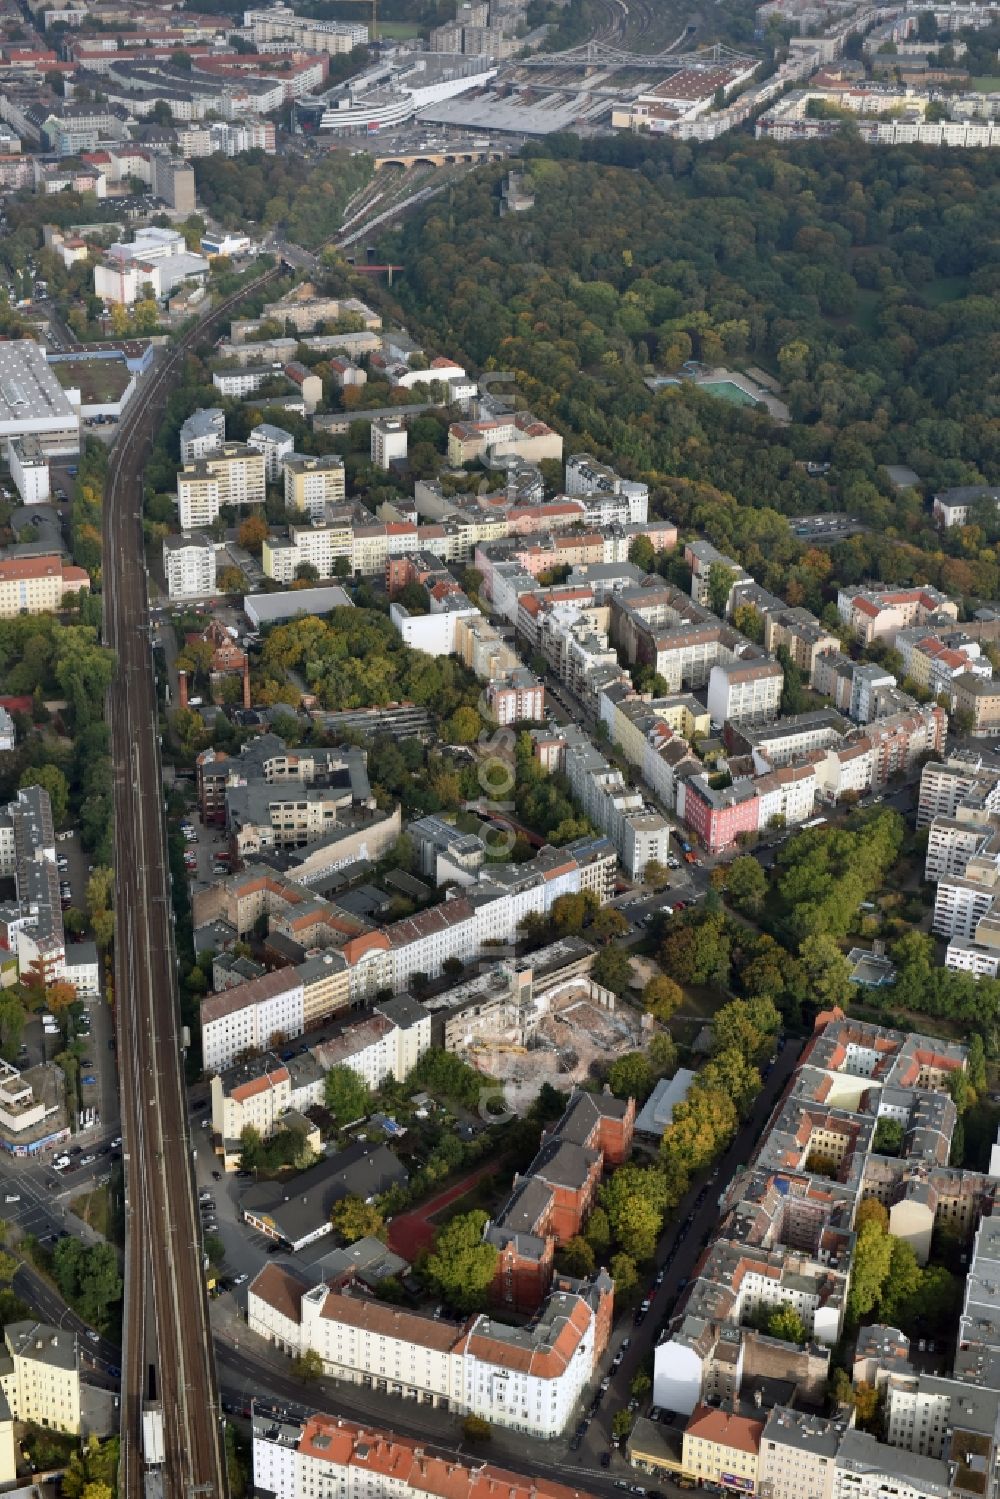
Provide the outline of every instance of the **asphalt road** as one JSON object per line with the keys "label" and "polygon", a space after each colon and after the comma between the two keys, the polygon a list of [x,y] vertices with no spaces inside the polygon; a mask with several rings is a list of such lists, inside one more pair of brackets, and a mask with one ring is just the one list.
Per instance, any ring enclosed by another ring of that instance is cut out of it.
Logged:
{"label": "asphalt road", "polygon": [[[681,1291],[681,1280],[688,1280],[718,1219],[718,1201],[736,1172],[747,1164],[797,1062],[803,1043],[791,1040],[778,1055],[751,1115],[711,1174],[701,1174],[677,1209],[659,1244],[654,1266],[647,1272],[654,1305],[638,1326],[627,1308],[617,1319],[609,1347],[594,1378],[589,1404],[603,1375],[610,1375],[610,1386],[576,1453],[570,1449],[571,1430],[553,1443],[528,1443],[516,1433],[495,1429],[490,1442],[490,1460],[528,1476],[542,1474],[611,1499],[615,1481],[634,1474],[610,1438],[614,1413],[628,1403],[631,1382],[637,1371],[650,1365],[652,1352]],[[307,1386],[291,1377],[290,1360],[245,1328],[246,1286],[213,1302],[212,1319],[221,1403],[231,1413],[245,1410],[253,1399],[269,1399],[292,1409],[317,1409],[432,1442],[449,1451],[471,1455],[462,1442],[459,1417],[329,1378]],[[17,1292],[53,1324],[71,1326],[85,1338],[85,1325],[63,1304],[58,1292],[29,1266],[21,1266],[13,1283]],[[105,1387],[113,1386],[119,1351],[104,1339],[96,1346],[86,1339],[81,1345],[92,1369],[87,1378]],[[629,1342],[618,1370],[612,1372],[609,1365],[626,1338]],[[199,1149],[199,1178],[208,1178],[209,1158]],[[222,1205],[227,1184],[209,1182]],[[675,1486],[660,1479],[657,1487],[673,1495]],[[609,1468],[600,1466],[603,1452],[612,1453]],[[651,1283],[660,1268],[665,1271],[659,1288]]]}
{"label": "asphalt road", "polygon": [[[648,1272],[652,1308],[638,1326],[628,1308],[617,1318],[610,1345],[595,1375],[588,1402],[593,1399],[602,1376],[610,1374],[610,1386],[577,1451],[570,1450],[571,1430],[552,1443],[532,1443],[516,1433],[494,1427],[489,1450],[490,1460],[529,1475],[540,1473],[602,1495],[613,1494],[614,1480],[633,1473],[611,1439],[613,1414],[629,1403],[631,1379],[650,1363],[652,1352],[679,1295],[682,1281],[689,1279],[718,1220],[718,1201],[738,1170],[748,1162],[796,1064],[804,1042],[793,1039],[779,1052],[752,1113],[711,1173],[702,1173],[676,1210],[658,1248],[655,1262]],[[245,1328],[246,1286],[233,1296],[228,1294],[212,1305],[222,1400],[237,1410],[247,1407],[251,1398],[274,1398],[291,1406],[307,1406],[429,1440],[456,1451],[462,1448],[459,1417],[327,1377],[307,1388],[290,1376],[290,1361]],[[624,1339],[629,1341],[619,1368],[612,1373],[610,1366]],[[665,1270],[660,1287],[653,1287],[652,1281],[659,1268]],[[603,1452],[612,1453],[609,1468],[600,1466]],[[660,1481],[659,1488],[672,1492],[674,1486]]]}

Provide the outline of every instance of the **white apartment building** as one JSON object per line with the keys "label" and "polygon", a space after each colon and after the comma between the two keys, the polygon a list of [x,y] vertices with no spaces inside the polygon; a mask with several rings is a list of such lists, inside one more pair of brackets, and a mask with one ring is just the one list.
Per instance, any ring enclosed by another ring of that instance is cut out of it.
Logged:
{"label": "white apartment building", "polygon": [[288,511],[303,514],[320,521],[324,518],[325,504],[343,501],[346,492],[343,458],[335,454],[314,457],[291,454],[282,460],[285,506]]}
{"label": "white apartment building", "polygon": [[[640,482],[624,480],[608,467],[587,454],[575,454],[568,457],[565,464],[565,490],[568,495],[591,498],[597,514],[602,501],[608,500],[609,513],[617,500],[624,502],[627,512],[623,517],[617,512],[601,523],[607,524],[619,519],[636,524],[648,520],[648,486]],[[594,518],[588,505],[588,520]]]}
{"label": "white apartment building", "polygon": [[957,1427],[960,1431],[977,1430],[992,1438],[997,1417],[997,1396],[995,1391],[982,1391],[977,1400],[977,1392],[964,1382],[920,1373],[891,1372],[885,1386],[886,1420],[886,1439],[891,1446],[934,1458],[942,1458]]}
{"label": "white apartment building", "polygon": [[963,754],[949,757],[946,761],[930,761],[922,769],[917,812],[917,828],[925,827],[938,817],[954,818],[959,805],[972,793],[987,816],[1000,812],[1000,765],[994,766],[992,756],[970,756]]}
{"label": "white apartment building", "polygon": [[1000,508],[1000,489],[983,486],[960,486],[934,495],[932,510],[934,520],[946,529],[953,526],[966,524],[973,505],[985,502]]}
{"label": "white apartment building", "polygon": [[213,383],[223,396],[239,400],[255,392],[266,381],[283,376],[284,367],[279,361],[263,366],[244,366],[237,368],[214,371],[212,377]]}
{"label": "white apartment building", "polygon": [[925,858],[925,876],[927,880],[937,882],[951,875],[964,876],[970,859],[989,841],[991,830],[981,822],[942,817],[934,820],[928,830],[928,840]]}
{"label": "white apartment building", "polygon": [[616,848],[620,862],[630,878],[639,879],[651,860],[665,865],[669,852],[670,826],[656,809],[647,805],[639,792],[629,788],[620,771],[609,764],[582,731],[571,725],[560,731],[566,741],[565,768],[573,794],[592,823],[604,832]]}
{"label": "white apartment building", "polygon": [[217,567],[215,542],[203,533],[194,533],[190,535],[168,535],[163,542],[163,564],[168,593],[170,599],[205,596],[215,592]]}
{"label": "white apartment building", "polygon": [[815,810],[817,780],[813,767],[800,764],[792,766],[786,766],[760,776],[755,783],[758,802],[758,827],[762,829],[782,825],[789,827],[797,826],[812,817]]}
{"label": "white apartment building", "polygon": [[476,1499],[494,1495],[503,1499],[579,1499],[578,1491],[538,1477],[529,1478],[486,1464],[478,1457],[434,1453],[424,1442],[360,1426],[344,1419],[315,1414],[297,1419],[257,1404],[253,1424],[253,1472],[256,1489],[280,1499],[391,1499]]}
{"label": "white apartment building", "polygon": [[266,1140],[279,1127],[282,1117],[290,1111],[302,1112],[323,1102],[325,1074],[336,1066],[349,1066],[374,1092],[391,1076],[404,1081],[431,1043],[431,1014],[407,995],[374,1004],[372,1012],[345,1025],[337,1034],[285,1064],[274,1052],[211,1077],[212,1129],[223,1141],[238,1141],[245,1126],[254,1126]]}
{"label": "white apartment building", "polygon": [[408,646],[434,656],[449,655],[456,651],[456,629],[459,621],[479,615],[480,611],[470,602],[463,592],[447,594],[440,602],[441,606],[427,614],[413,614],[403,605],[394,602],[390,604],[389,619]]}
{"label": "white apartment building", "polygon": [[225,442],[225,415],[221,408],[199,408],[182,425],[179,436],[180,458],[185,465],[218,452]]}
{"label": "white apartment building", "polygon": [[872,787],[874,772],[874,759],[873,746],[866,737],[845,745],[827,750],[824,758],[816,763],[817,794],[822,800],[836,803],[847,791],[862,794]]}
{"label": "white apartment building", "polygon": [[[717,567],[725,569],[734,576],[729,598],[737,585],[754,583],[752,577],[735,559],[721,552],[708,541],[700,540],[686,543],[684,551],[685,560],[691,568],[691,598],[704,608],[709,605],[712,570]],[[728,599],[725,613],[728,612]]]}
{"label": "white apartment building", "polygon": [[240,508],[263,504],[266,497],[264,455],[245,445],[234,442],[225,442],[218,451],[184,465],[177,478],[178,523],[183,531],[193,531],[209,527],[224,507]]}
{"label": "white apartment building", "polygon": [[759,1448],[759,1487],[773,1499],[833,1499],[836,1457],[841,1439],[847,1428],[846,1420],[834,1420],[776,1405],[768,1415]]}
{"label": "white apartment building", "polygon": [[891,1492],[893,1499],[946,1499],[951,1491],[948,1463],[909,1452],[881,1442],[867,1433],[852,1428],[842,1437],[835,1467],[833,1499],[884,1499]]}
{"label": "white apartment building", "polygon": [[395,463],[402,463],[406,461],[408,446],[408,432],[401,419],[391,418],[376,418],[371,422],[370,439],[370,454],[372,463],[378,467],[387,470]]}
{"label": "white apartment building", "polygon": [[282,969],[267,973],[246,983],[211,996],[202,1002],[201,1019],[203,1068],[209,1075],[229,1066],[242,1055],[266,1050],[283,1039],[300,1035],[304,1026],[304,988],[294,969]]}
{"label": "white apartment building", "polygon": [[90,590],[90,576],[84,569],[68,564],[60,555],[50,554],[36,557],[0,558],[0,618],[13,618],[21,614],[34,614],[59,610],[66,594]]}
{"label": "white apartment building", "polygon": [[839,589],[837,603],[838,613],[863,643],[870,644],[879,639],[893,645],[897,632],[910,626],[931,621],[957,621],[958,607],[954,601],[929,584],[910,588],[874,587],[851,587]]}
{"label": "white apartment building", "polygon": [[756,724],[772,722],[778,717],[784,681],[784,673],[779,663],[765,660],[737,661],[714,665],[710,670],[707,703],[712,722],[721,725],[730,722],[738,724]]}
{"label": "white apartment building", "polygon": [[995,979],[1000,971],[1000,948],[987,947],[959,938],[952,938],[947,947],[944,966],[954,971],[970,973],[975,979],[984,978]]}
{"label": "white apartment building", "polygon": [[287,537],[270,537],[265,540],[262,553],[262,565],[265,575],[283,583],[291,583],[295,578],[298,567],[305,563],[315,566],[320,578],[335,576],[335,563],[342,558],[352,562],[354,533],[350,517],[337,520],[318,520],[311,525],[291,526]]}
{"label": "white apartment building", "polygon": [[606,1310],[613,1287],[603,1271],[582,1295],[566,1291],[552,1292],[536,1321],[527,1327],[509,1327],[483,1315],[465,1326],[409,1312],[348,1291],[337,1292],[322,1284],[309,1288],[282,1266],[269,1265],[253,1280],[248,1297],[248,1327],[294,1356],[313,1348],[323,1360],[325,1371],[334,1377],[463,1414],[477,1414],[493,1424],[547,1440],[559,1436],[573,1417],[601,1350],[597,1317]]}
{"label": "white apartment building", "polygon": [[290,433],[272,424],[262,423],[253,429],[247,439],[247,445],[263,454],[265,459],[265,474],[268,482],[277,482],[282,479],[283,460],[294,452],[294,439]]}
{"label": "white apartment building", "polygon": [[24,505],[44,503],[51,497],[49,459],[35,436],[26,436],[9,442],[7,450],[10,472]]}
{"label": "white apartment building", "polygon": [[983,871],[987,878],[949,876],[939,882],[936,892],[932,929],[937,935],[948,938],[961,937],[969,940],[974,937],[979,923],[991,910],[995,899],[1000,890],[997,884],[997,873],[995,869],[990,873]]}
{"label": "white apartment building", "polygon": [[366,45],[368,38],[368,26],[351,22],[343,23],[316,20],[296,15],[291,7],[280,2],[265,8],[244,11],[243,25],[252,32],[254,41],[261,51],[286,50],[290,46],[302,50],[336,55],[349,53],[354,47]]}
{"label": "white apartment building", "polygon": [[7,1324],[3,1331],[4,1346],[0,1353],[0,1387],[14,1420],[72,1434],[79,1434],[81,1421],[79,1364],[75,1334],[70,1331],[39,1322],[23,1321]]}

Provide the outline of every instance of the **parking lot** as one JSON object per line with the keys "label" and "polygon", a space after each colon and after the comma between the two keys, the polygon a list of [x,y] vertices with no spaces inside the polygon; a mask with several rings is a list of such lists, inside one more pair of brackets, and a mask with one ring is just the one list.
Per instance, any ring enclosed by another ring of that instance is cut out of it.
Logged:
{"label": "parking lot", "polygon": [[185,841],[185,865],[190,880],[206,883],[214,881],[230,873],[226,856],[228,852],[224,831],[216,827],[202,825],[195,812],[182,820],[181,831]]}

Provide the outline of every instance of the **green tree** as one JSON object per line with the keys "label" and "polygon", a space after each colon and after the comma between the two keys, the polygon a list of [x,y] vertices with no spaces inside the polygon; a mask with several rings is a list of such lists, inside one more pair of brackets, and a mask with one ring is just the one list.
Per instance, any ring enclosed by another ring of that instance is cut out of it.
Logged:
{"label": "green tree", "polygon": [[716,1012],[713,1023],[713,1046],[717,1051],[735,1050],[748,1059],[756,1060],[770,1044],[780,1027],[780,1015],[771,998],[761,995],[760,997],[727,1003]]}
{"label": "green tree", "polygon": [[629,989],[632,976],[632,965],[625,952],[620,948],[613,946],[606,946],[598,952],[591,969],[591,977],[595,982],[619,996],[623,995]]}
{"label": "green tree", "polygon": [[110,1244],[102,1243],[86,1246],[76,1239],[68,1238],[59,1241],[53,1252],[52,1261],[53,1276],[64,1297],[79,1313],[82,1318],[98,1329],[106,1328],[111,1307],[121,1301],[122,1287],[116,1253]]}
{"label": "green tree", "polygon": [[462,1421],[462,1430],[463,1438],[475,1444],[479,1444],[490,1441],[493,1433],[489,1422],[475,1414],[470,1414]]}
{"label": "green tree", "polygon": [[880,1291],[879,1308],[880,1319],[891,1325],[900,1327],[904,1318],[908,1319],[913,1300],[921,1285],[922,1273],[912,1246],[904,1240],[890,1236],[890,1257],[888,1270]]}
{"label": "green tree", "polygon": [[325,1369],[322,1357],[316,1349],[308,1348],[294,1358],[292,1362],[292,1374],[303,1383],[314,1383],[324,1375]]}
{"label": "green tree", "polygon": [[655,1250],[667,1201],[666,1185],[662,1172],[652,1167],[643,1168],[629,1164],[618,1168],[601,1188],[599,1200],[607,1215],[610,1228],[616,1242],[632,1259],[643,1260],[651,1258]]}
{"label": "green tree", "polygon": [[620,1441],[627,1437],[631,1431],[634,1421],[633,1415],[626,1409],[620,1409],[614,1413],[612,1421],[612,1433],[615,1440]]}
{"label": "green tree", "polygon": [[752,915],[758,914],[762,908],[767,894],[768,884],[766,875],[759,863],[749,856],[741,856],[733,861],[725,872],[725,889],[732,903],[740,910]]}
{"label": "green tree", "polygon": [[580,1278],[592,1275],[596,1267],[596,1257],[592,1247],[584,1237],[577,1235],[567,1240],[560,1248],[557,1253],[559,1265],[563,1273]]}
{"label": "green tree", "polygon": [[652,1203],[641,1197],[635,1196],[622,1203],[615,1216],[615,1236],[623,1251],[636,1261],[648,1261],[654,1256],[664,1216]]}
{"label": "green tree", "polygon": [[878,1305],[890,1267],[892,1255],[892,1239],[874,1222],[866,1222],[857,1234],[851,1270],[851,1279],[848,1294],[848,1315],[857,1323]]}
{"label": "green tree", "polygon": [[710,567],[707,588],[709,606],[718,616],[724,616],[730,593],[738,575],[723,563],[716,562]]}
{"label": "green tree", "polygon": [[799,958],[814,1001],[819,1008],[827,1009],[848,1004],[851,993],[851,964],[834,939],[824,933],[816,933],[805,938],[799,946]]}
{"label": "green tree", "polygon": [[331,1211],[331,1223],[336,1232],[349,1244],[366,1237],[384,1239],[386,1232],[384,1217],[377,1205],[368,1203],[358,1196],[349,1195],[337,1202]]}
{"label": "green tree", "polygon": [[769,1336],[802,1346],[807,1340],[808,1334],[805,1326],[798,1312],[790,1306],[773,1309],[766,1318],[765,1329]]}
{"label": "green tree", "polygon": [[489,1216],[484,1212],[476,1210],[452,1218],[437,1234],[432,1251],[425,1262],[424,1273],[431,1287],[459,1313],[467,1314],[481,1309],[485,1306],[496,1269],[497,1253],[495,1246],[484,1241],[483,1232]]}
{"label": "green tree", "polygon": [[899,1121],[888,1118],[881,1118],[877,1123],[872,1147],[874,1153],[889,1156],[900,1156],[904,1138],[904,1127]]}
{"label": "green tree", "polygon": [[225,1245],[220,1235],[209,1233],[203,1237],[203,1248],[211,1264],[217,1267],[222,1265],[225,1259]]}
{"label": "green tree", "polygon": [[324,1080],[324,1090],[325,1104],[339,1125],[343,1126],[365,1117],[371,1108],[372,1102],[371,1094],[364,1080],[348,1066],[341,1064],[330,1069]]}
{"label": "green tree", "polygon": [[593,1249],[597,1257],[603,1256],[611,1246],[611,1231],[608,1215],[602,1207],[596,1207],[591,1213],[584,1228],[584,1236],[587,1242]]}
{"label": "green tree", "polygon": [[23,789],[33,786],[41,787],[48,793],[51,805],[53,822],[58,827],[65,823],[69,808],[69,785],[63,772],[56,765],[41,765],[24,770],[17,784]]}
{"label": "green tree", "polygon": [[705,1087],[724,1093],[731,1097],[741,1118],[745,1118],[749,1113],[756,1098],[761,1091],[762,1083],[760,1072],[737,1048],[731,1047],[715,1053],[703,1067],[700,1074],[700,1083]]}
{"label": "green tree", "polygon": [[446,726],[445,732],[446,738],[449,743],[466,745],[476,743],[482,729],[482,720],[474,708],[462,706],[455,710]]}
{"label": "green tree", "polygon": [[677,1069],[677,1045],[668,1031],[657,1031],[650,1036],[646,1048],[646,1056],[655,1077],[671,1077]]}
{"label": "green tree", "polygon": [[612,1064],[608,1073],[608,1080],[612,1093],[617,1097],[625,1099],[633,1098],[641,1103],[649,1094],[652,1088],[654,1078],[653,1069],[648,1058],[641,1052],[630,1052],[618,1057]]}
{"label": "green tree", "polygon": [[648,980],[642,991],[643,1006],[658,1020],[664,1024],[674,1015],[683,1002],[684,995],[680,985],[664,975],[656,975]]}
{"label": "green tree", "polygon": [[859,1204],[855,1217],[855,1231],[859,1232],[866,1223],[874,1223],[878,1225],[883,1233],[888,1234],[889,1216],[887,1209],[877,1198],[870,1197],[865,1199]]}
{"label": "green tree", "polygon": [[676,918],[670,924],[660,950],[660,962],[666,974],[682,985],[716,985],[723,988],[728,984],[731,958],[731,940],[724,916],[707,912],[679,922]]}
{"label": "green tree", "polygon": [[693,1174],[708,1165],[733,1137],[739,1121],[735,1102],[728,1093],[715,1088],[694,1085],[685,1099],[674,1108],[671,1122],[661,1140],[661,1159],[665,1169],[675,1173],[675,1180],[683,1173]]}
{"label": "green tree", "polygon": [[588,930],[588,935],[592,940],[604,943],[623,936],[629,931],[629,923],[626,917],[614,907],[604,906],[593,919]]}
{"label": "green tree", "polygon": [[637,1287],[639,1282],[638,1271],[635,1261],[625,1252],[618,1252],[612,1256],[610,1263],[609,1270],[614,1285],[616,1297],[621,1298],[626,1296]]}
{"label": "green tree", "polygon": [[260,1131],[254,1126],[248,1124],[243,1127],[240,1138],[241,1147],[240,1160],[240,1169],[251,1171],[258,1170],[263,1160],[262,1139]]}
{"label": "green tree", "polygon": [[550,915],[552,930],[558,936],[582,934],[585,922],[589,916],[596,913],[598,909],[598,901],[593,892],[586,891],[559,896],[552,904]]}
{"label": "green tree", "polygon": [[645,536],[637,536],[630,545],[627,559],[636,566],[648,572],[653,570],[656,560],[656,552],[651,541]]}

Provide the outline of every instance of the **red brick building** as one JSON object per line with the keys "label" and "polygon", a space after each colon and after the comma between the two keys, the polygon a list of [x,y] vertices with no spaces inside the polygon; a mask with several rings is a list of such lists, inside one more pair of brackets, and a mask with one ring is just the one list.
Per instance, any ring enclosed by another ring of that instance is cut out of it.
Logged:
{"label": "red brick building", "polygon": [[595,1202],[605,1166],[622,1164],[631,1152],[636,1112],[634,1100],[623,1101],[606,1095],[574,1092],[561,1119],[544,1134],[538,1153],[526,1173],[515,1178],[511,1195],[487,1230],[487,1238],[500,1252],[491,1294],[498,1304],[529,1313],[539,1305],[552,1285],[554,1249],[581,1232]]}
{"label": "red brick building", "polygon": [[[217,620],[212,620],[204,632],[188,634],[185,642],[190,645],[206,644],[212,648],[209,670],[213,701],[218,701],[221,695],[221,682],[223,677],[238,674],[242,677],[243,707],[247,709],[251,708],[249,658],[229,633]],[[189,692],[188,673],[181,668],[178,672],[179,686],[179,707],[187,707]]]}

